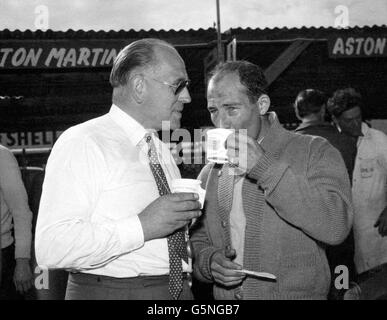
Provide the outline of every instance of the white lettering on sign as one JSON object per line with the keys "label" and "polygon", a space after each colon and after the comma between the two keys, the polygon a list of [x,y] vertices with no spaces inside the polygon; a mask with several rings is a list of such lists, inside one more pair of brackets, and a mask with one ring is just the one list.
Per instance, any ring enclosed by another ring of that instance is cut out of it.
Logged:
{"label": "white lettering on sign", "polygon": [[57,67],[60,67],[64,58],[65,50],[66,49],[62,48],[59,50],[56,48],[52,48],[45,62],[45,65],[50,67],[51,61],[53,58],[58,60],[57,65]]}
{"label": "white lettering on sign", "polygon": [[71,48],[67,53],[64,59],[63,66],[67,67],[68,65],[69,62],[71,66],[74,67],[76,66],[76,54],[75,49]]}
{"label": "white lettering on sign", "polygon": [[30,49],[25,60],[23,64],[23,66],[29,66],[29,65],[34,67],[38,65],[37,64],[39,60],[41,54],[43,50],[42,48],[39,48],[36,53],[34,49]]}
{"label": "white lettering on sign", "polygon": [[24,48],[20,48],[18,49],[17,49],[15,53],[14,52],[11,62],[12,60],[12,65],[16,66],[17,67],[21,65],[23,65],[22,64],[26,58],[26,49]]}
{"label": "white lettering on sign", "polygon": [[380,37],[377,38],[373,37],[358,37],[356,38],[352,37],[344,38],[338,37],[335,41],[333,47],[331,51],[331,55],[335,56],[352,57],[362,57],[383,56],[387,56],[386,43],[386,37]]}
{"label": "white lettering on sign", "polygon": [[106,60],[106,64],[110,64],[113,63],[113,62],[115,59],[117,55],[116,49],[112,49],[109,54]]}
{"label": "white lettering on sign", "polygon": [[100,53],[104,51],[103,48],[93,48],[92,51],[94,55],[94,57],[92,61],[92,66],[96,66]]}
{"label": "white lettering on sign", "polygon": [[88,57],[89,59],[91,52],[90,54],[90,49],[86,48],[80,48],[80,52],[79,57],[77,63],[78,65],[82,65],[89,66],[89,64]]}
{"label": "white lettering on sign", "polygon": [[18,132],[0,133],[0,143],[8,148],[12,149],[27,148],[31,148],[52,147],[55,142],[59,136],[63,131],[35,131],[33,132]]}
{"label": "white lettering on sign", "polygon": [[14,51],[14,49],[12,48],[2,48],[1,50],[0,48],[0,53],[4,54],[3,55],[2,59],[0,61],[0,67],[4,67],[6,61],[9,54],[10,53]]}
{"label": "white lettering on sign", "polygon": [[342,38],[338,38],[336,41],[334,46],[332,52],[334,55],[340,54],[344,54],[344,43]]}
{"label": "white lettering on sign", "polygon": [[381,56],[384,52],[384,49],[386,45],[386,38],[377,38],[375,46],[375,54],[380,54]]}
{"label": "white lettering on sign", "polygon": [[14,48],[8,48],[0,48],[0,68],[35,67],[61,68],[84,67],[90,67],[103,66],[112,64],[120,49],[112,48],[90,48],[86,47],[72,48],[57,47],[49,48],[28,48],[24,47]]}

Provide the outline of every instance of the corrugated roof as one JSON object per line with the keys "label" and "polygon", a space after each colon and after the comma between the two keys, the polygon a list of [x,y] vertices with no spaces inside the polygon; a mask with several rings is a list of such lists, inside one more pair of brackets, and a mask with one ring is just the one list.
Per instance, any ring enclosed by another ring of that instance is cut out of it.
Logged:
{"label": "corrugated roof", "polygon": [[[192,29],[186,30],[157,30],[153,29],[147,30],[133,30],[135,29],[117,31],[113,30],[105,31],[101,30],[97,31],[93,30],[77,30],[57,31],[49,30],[45,31],[39,30],[34,31],[30,30],[21,31],[17,30],[12,31],[8,29],[0,30],[0,39],[15,40],[21,39],[25,40],[30,39],[96,39],[137,39],[147,37],[174,38],[198,39],[211,41],[216,38],[216,28],[201,29],[201,28],[196,30]],[[324,27],[312,27],[290,28],[285,27],[279,28],[239,28],[231,28],[222,33],[224,39],[237,35],[244,36],[253,35],[259,39],[273,39],[293,37],[301,35],[304,37],[323,37],[329,34],[344,34],[350,32],[387,32],[387,25],[375,26],[369,26],[344,28]]]}
{"label": "corrugated roof", "polygon": [[379,26],[376,25],[370,26],[359,27],[359,26],[347,28],[321,27],[284,28],[266,28],[262,29],[258,28],[254,29],[248,28],[233,28],[226,31],[225,34],[231,37],[236,36],[238,40],[246,38],[253,38],[257,40],[266,40],[287,39],[300,37],[317,38],[325,38],[328,36],[349,34],[355,32],[359,34],[375,33],[373,34],[383,33],[387,33],[387,25]]}
{"label": "corrugated roof", "polygon": [[74,30],[70,29],[66,31],[54,31],[50,29],[46,31],[38,30],[34,31],[30,30],[21,31],[17,30],[12,31],[8,29],[2,30],[0,32],[0,39],[55,39],[70,39],[74,38],[79,39],[90,39],[94,38],[103,39],[125,39],[129,38],[133,39],[156,36],[166,38],[173,38],[182,36],[186,37],[203,38],[216,36],[216,31],[213,27],[208,29],[201,29],[195,30],[191,29],[186,31],[184,30],[161,30],[157,31],[153,29],[147,30],[149,31],[141,30],[137,31],[132,29],[130,30],[121,30],[117,31],[111,30],[107,31],[81,30]]}

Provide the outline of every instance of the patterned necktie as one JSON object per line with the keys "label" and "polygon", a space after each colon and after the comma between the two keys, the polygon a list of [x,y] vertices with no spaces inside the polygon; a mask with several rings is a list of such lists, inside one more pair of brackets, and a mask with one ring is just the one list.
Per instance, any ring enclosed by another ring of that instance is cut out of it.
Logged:
{"label": "patterned necktie", "polygon": [[[167,240],[168,244],[169,259],[170,267],[169,291],[173,298],[177,300],[182,289],[183,282],[182,259],[186,261],[188,260],[188,256],[185,241],[184,230],[180,230],[168,236]],[[166,177],[158,159],[154,143],[151,136],[149,135],[145,138],[148,145],[148,154],[150,167],[156,182],[160,196],[162,196],[170,193],[170,191]]]}

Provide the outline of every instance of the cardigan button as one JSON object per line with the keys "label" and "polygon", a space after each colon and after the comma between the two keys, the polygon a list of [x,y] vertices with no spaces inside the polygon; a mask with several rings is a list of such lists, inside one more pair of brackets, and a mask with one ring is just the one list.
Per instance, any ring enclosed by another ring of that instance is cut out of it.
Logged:
{"label": "cardigan button", "polygon": [[222,221],[221,224],[223,228],[226,228],[227,226],[227,222],[226,221]]}
{"label": "cardigan button", "polygon": [[226,246],[226,251],[230,251],[231,250],[231,246],[229,245]]}
{"label": "cardigan button", "polygon": [[218,173],[218,177],[221,177],[222,173],[222,171],[221,169]]}

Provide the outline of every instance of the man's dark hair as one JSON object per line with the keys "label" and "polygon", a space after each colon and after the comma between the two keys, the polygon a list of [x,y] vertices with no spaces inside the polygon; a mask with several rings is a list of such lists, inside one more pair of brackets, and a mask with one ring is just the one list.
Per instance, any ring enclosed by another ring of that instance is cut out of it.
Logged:
{"label": "man's dark hair", "polygon": [[227,74],[231,73],[235,73],[239,75],[240,82],[246,89],[246,93],[251,103],[255,103],[262,94],[267,94],[267,90],[268,84],[263,71],[260,67],[254,64],[243,60],[238,61],[228,62],[218,64],[210,74],[210,79],[217,81]]}
{"label": "man's dark hair", "polygon": [[160,39],[149,38],[147,39],[143,39],[133,42],[121,50],[115,59],[113,65],[110,76],[110,83],[113,88],[120,86],[124,86],[129,78],[132,71],[137,68],[143,68],[155,66],[158,62],[156,57],[155,50],[156,47],[164,46],[174,48],[172,45]]}
{"label": "man's dark hair", "polygon": [[327,97],[325,93],[319,90],[313,89],[307,89],[300,92],[297,96],[295,100],[294,105],[295,110],[298,117],[303,118],[311,114],[320,112],[322,107],[327,103]]}
{"label": "man's dark hair", "polygon": [[334,92],[333,96],[328,100],[327,109],[330,114],[336,116],[334,117],[339,117],[342,113],[355,107],[359,107],[362,108],[362,99],[361,94],[352,88],[346,88],[344,89],[340,89]]}

